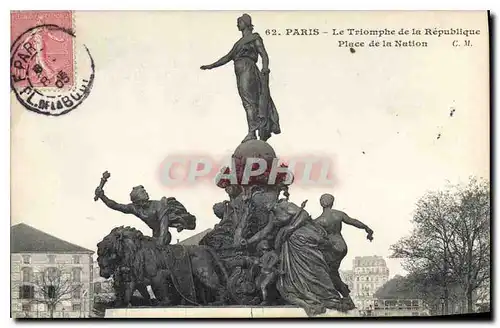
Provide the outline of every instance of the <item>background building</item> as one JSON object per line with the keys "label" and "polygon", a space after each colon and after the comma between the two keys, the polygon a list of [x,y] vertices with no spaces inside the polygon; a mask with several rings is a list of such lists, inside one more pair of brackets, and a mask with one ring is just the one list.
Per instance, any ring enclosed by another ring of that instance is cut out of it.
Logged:
{"label": "background building", "polygon": [[369,309],[374,307],[374,294],[382,285],[388,281],[389,277],[389,270],[383,257],[379,256],[366,256],[362,257],[356,257],[353,261],[353,287],[351,290],[351,296],[359,310]]}
{"label": "background building", "polygon": [[50,235],[25,224],[21,223],[11,227],[11,317],[22,317],[43,318],[52,316],[56,318],[69,317],[67,318],[89,317],[90,311],[92,307],[93,251],[73,244]]}

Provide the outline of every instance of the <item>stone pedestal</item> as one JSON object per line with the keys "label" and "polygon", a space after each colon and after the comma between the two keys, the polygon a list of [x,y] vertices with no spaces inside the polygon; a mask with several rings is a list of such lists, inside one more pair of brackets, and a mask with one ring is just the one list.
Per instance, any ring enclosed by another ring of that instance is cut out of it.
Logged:
{"label": "stone pedestal", "polygon": [[[161,308],[157,307],[143,308],[130,308],[106,309],[105,318],[225,318],[229,319],[234,318],[308,318],[304,310],[301,308],[290,306],[262,307],[252,307],[229,306],[225,307],[181,307]],[[345,313],[333,310],[328,310],[323,314],[311,318],[338,317],[358,317],[359,313],[355,310]]]}

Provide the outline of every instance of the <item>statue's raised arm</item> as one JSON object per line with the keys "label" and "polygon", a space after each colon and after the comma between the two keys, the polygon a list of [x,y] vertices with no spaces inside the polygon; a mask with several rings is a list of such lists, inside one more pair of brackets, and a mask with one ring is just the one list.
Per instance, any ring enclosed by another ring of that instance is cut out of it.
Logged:
{"label": "statue's raised arm", "polygon": [[184,206],[177,200],[173,197],[163,197],[160,201],[156,200],[151,200],[143,185],[133,187],[130,196],[132,203],[128,204],[121,204],[110,199],[104,195],[103,187],[106,179],[103,176],[101,183],[95,190],[95,196],[100,199],[110,208],[126,214],[133,214],[149,226],[152,230],[153,236],[157,241],[159,245],[168,245],[171,241],[171,235],[168,228],[176,228],[179,233],[184,229],[193,230],[196,228],[196,217],[188,212]]}
{"label": "statue's raised arm", "polygon": [[134,214],[134,208],[132,204],[121,204],[109,198],[105,195],[103,187],[109,178],[111,174],[107,171],[105,171],[102,176],[99,186],[96,188],[95,192],[94,201],[101,199],[106,206],[114,210],[121,212],[125,214]]}

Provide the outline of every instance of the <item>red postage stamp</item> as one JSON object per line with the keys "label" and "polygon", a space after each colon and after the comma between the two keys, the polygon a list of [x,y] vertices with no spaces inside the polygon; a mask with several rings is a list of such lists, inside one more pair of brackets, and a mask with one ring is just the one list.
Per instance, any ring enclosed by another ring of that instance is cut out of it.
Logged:
{"label": "red postage stamp", "polygon": [[80,105],[89,95],[93,85],[95,74],[95,65],[89,49],[84,43],[76,41],[76,35],[73,30],[73,15],[71,11],[22,11],[11,13],[11,52],[10,59],[11,89],[20,104],[29,110],[43,115],[58,116],[68,113]]}
{"label": "red postage stamp", "polygon": [[[72,31],[73,25],[72,11],[13,11],[11,14],[11,45],[17,42],[21,44],[21,49],[26,50],[26,56],[20,60],[11,67],[12,74],[25,75],[26,80],[30,82],[32,87],[46,88],[67,89],[74,86],[75,78],[74,47],[74,40],[72,36],[64,31]],[[58,26],[57,30],[48,28],[42,29],[36,27],[45,26]]]}

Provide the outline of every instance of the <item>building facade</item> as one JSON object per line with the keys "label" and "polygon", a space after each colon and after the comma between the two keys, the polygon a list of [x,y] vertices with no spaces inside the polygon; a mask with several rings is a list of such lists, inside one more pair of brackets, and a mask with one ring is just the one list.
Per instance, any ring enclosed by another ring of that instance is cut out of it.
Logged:
{"label": "building facade", "polygon": [[92,286],[93,272],[93,251],[78,246],[50,235],[25,224],[19,224],[11,227],[11,316],[15,318],[46,318],[50,317],[59,318],[72,318],[89,317],[92,308],[93,290]]}
{"label": "building facade", "polygon": [[361,310],[373,309],[375,304],[374,294],[380,287],[388,281],[389,277],[389,270],[383,257],[379,256],[366,256],[362,257],[356,257],[353,261],[353,267],[351,296],[358,309]]}

